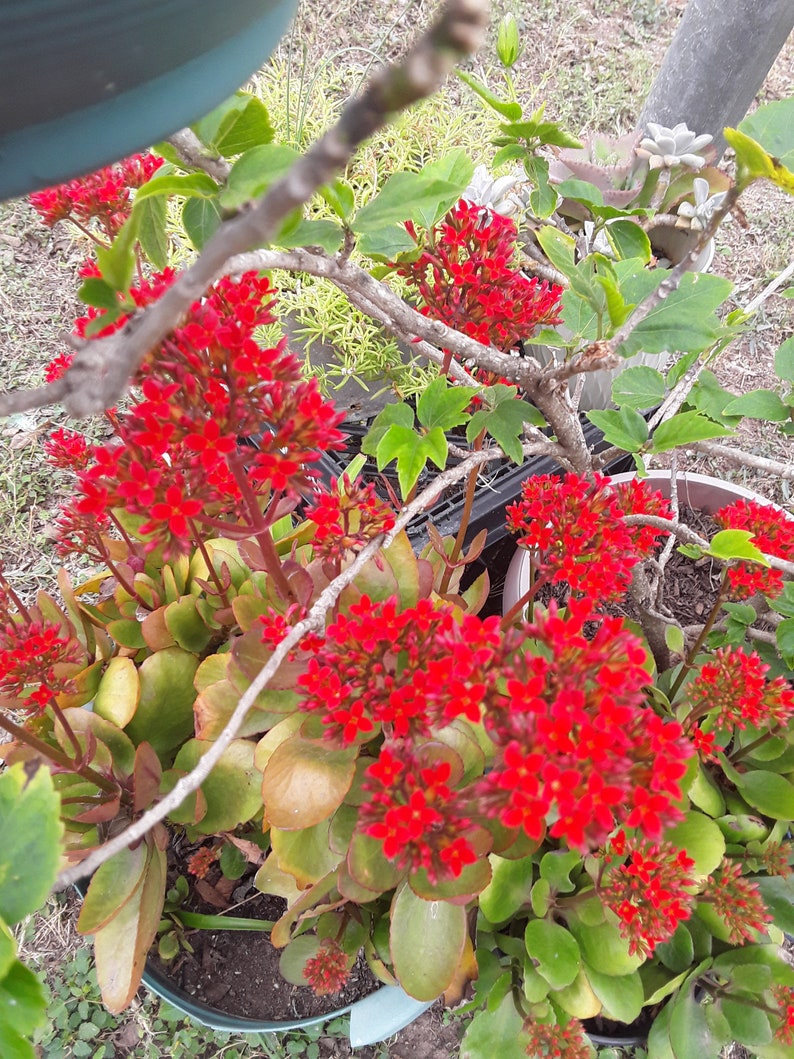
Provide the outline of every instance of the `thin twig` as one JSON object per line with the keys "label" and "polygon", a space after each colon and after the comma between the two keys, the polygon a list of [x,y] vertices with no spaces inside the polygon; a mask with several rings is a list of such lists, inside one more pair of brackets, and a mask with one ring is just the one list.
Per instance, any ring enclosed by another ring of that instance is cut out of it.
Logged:
{"label": "thin twig", "polygon": [[790,481],[794,481],[794,463],[787,464],[770,458],[761,456],[710,441],[691,442],[687,447],[694,451],[724,459],[733,465],[751,467]]}

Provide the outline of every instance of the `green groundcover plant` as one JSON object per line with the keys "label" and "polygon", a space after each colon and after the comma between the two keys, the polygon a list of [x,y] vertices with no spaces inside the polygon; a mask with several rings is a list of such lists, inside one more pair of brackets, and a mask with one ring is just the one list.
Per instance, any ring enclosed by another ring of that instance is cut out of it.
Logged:
{"label": "green groundcover plant", "polygon": [[[289,902],[270,932],[286,979],[333,995],[362,948],[375,975],[421,1000],[467,998],[476,1009],[461,1054],[583,1057],[592,1051],[582,1020],[599,1016],[628,1025],[647,1012],[654,1059],[701,1057],[736,1039],[774,1059],[794,1046],[794,971],[781,955],[783,931],[794,930],[790,829],[794,814],[794,522],[778,507],[742,500],[719,511],[710,540],[681,525],[678,509],[642,481],[648,458],[730,434],[745,414],[792,432],[794,343],[777,351],[778,388],[735,398],[703,368],[749,321],[740,313],[718,317],[731,284],[685,270],[746,187],[763,177],[792,192],[791,102],[770,105],[728,136],[737,156],[737,175],[679,267],[654,269],[628,236],[612,243],[612,256],[545,234],[561,282],[521,271],[516,223],[466,198],[474,162],[456,151],[414,173],[396,173],[365,206],[343,178],[290,217],[271,248],[244,255],[194,301],[138,369],[128,408],[106,410],[110,439],[96,445],[61,427],[44,444],[47,460],[72,475],[73,489],[58,518],[57,550],[96,563],[96,574],[75,587],[63,570],[58,591],[27,604],[4,575],[0,581],[0,725],[10,737],[0,782],[7,874],[0,879],[0,914],[11,924],[42,902],[60,856],[66,882],[132,825],[126,841],[95,869],[77,926],[92,938],[103,1001],[115,1013],[131,1002],[153,943],[168,957],[201,921],[173,911],[183,895],[166,892],[166,850],[174,832],[202,845],[190,868],[191,880],[257,868],[256,886]],[[180,213],[181,236],[199,250],[225,217],[261,194],[294,162],[257,98],[240,93],[192,130],[192,152],[171,144],[31,198],[46,224],[73,221],[92,236],[97,256],[81,270],[86,311],[74,330],[83,339],[121,334],[180,283],[169,263],[169,204]],[[269,344],[278,298],[266,271],[276,267],[325,275],[429,356],[439,372],[415,402],[388,405],[363,445],[381,468],[396,460],[401,500],[350,473],[326,482],[315,472],[322,453],[342,448],[343,418],[283,342]],[[529,478],[504,517],[532,561],[532,586],[504,616],[479,616],[489,594],[488,575],[466,576],[486,541],[465,536],[483,465],[552,454],[560,475]],[[588,449],[567,381],[647,349],[681,351],[669,373],[632,367],[612,388],[616,408],[589,413],[613,448],[595,457]],[[686,630],[654,601],[673,547],[722,569],[715,603],[697,630]],[[460,532],[414,553],[404,526],[452,482],[464,483]],[[5,932],[0,1028],[21,1055],[44,1000],[32,997],[25,1022],[10,1019],[12,999],[35,989]],[[557,324],[567,327],[565,363],[544,368],[519,352],[523,339],[555,342]],[[617,450],[633,454],[639,477],[616,488],[598,472]],[[8,831],[35,836],[36,856],[13,857]],[[608,607],[632,595],[642,622],[612,616]],[[637,410],[664,402],[653,432]],[[51,382],[70,370],[67,353],[46,369]],[[405,278],[410,302],[388,288],[394,270]],[[440,473],[422,493],[418,478],[430,462]],[[463,431],[469,447],[451,451],[451,430]],[[532,181],[541,144],[532,144],[526,176]],[[564,135],[542,122],[543,144]],[[367,267],[349,262],[353,245]]]}

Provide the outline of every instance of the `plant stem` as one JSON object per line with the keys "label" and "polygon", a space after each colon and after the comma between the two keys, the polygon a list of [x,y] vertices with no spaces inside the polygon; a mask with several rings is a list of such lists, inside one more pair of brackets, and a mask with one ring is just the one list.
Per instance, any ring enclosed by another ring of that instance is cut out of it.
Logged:
{"label": "plant stem", "polygon": [[676,679],[671,688],[669,696],[670,704],[674,703],[675,698],[694,664],[694,661],[713,627],[724,602],[727,597],[728,583],[726,572],[723,571],[721,584],[719,593],[714,605],[693,646],[689,652]]}
{"label": "plant stem", "polygon": [[516,617],[522,613],[525,606],[533,601],[539,590],[548,580],[547,575],[543,574],[536,578],[534,577],[535,571],[535,567],[534,558],[531,559],[530,587],[509,610],[503,617],[500,626],[502,630],[508,629],[515,621]]}
{"label": "plant stem", "polygon": [[230,608],[231,604],[228,598],[227,592],[222,582],[218,573],[215,569],[214,564],[200,532],[193,521],[190,522],[191,528],[194,541],[207,566],[209,577],[214,583],[225,608]]}
{"label": "plant stem", "polygon": [[18,741],[26,744],[54,763],[64,771],[74,773],[103,790],[114,795],[118,793],[119,789],[118,785],[104,777],[89,766],[75,762],[62,751],[50,746],[45,742],[12,721],[0,712],[0,727],[11,735]]}
{"label": "plant stem", "polygon": [[[471,517],[472,508],[476,493],[476,487],[480,466],[474,466],[471,471],[466,483],[464,502],[460,525],[439,590],[441,596],[448,591],[454,566],[462,552]],[[473,445],[473,451],[481,451],[485,435],[485,429],[476,438]]]}

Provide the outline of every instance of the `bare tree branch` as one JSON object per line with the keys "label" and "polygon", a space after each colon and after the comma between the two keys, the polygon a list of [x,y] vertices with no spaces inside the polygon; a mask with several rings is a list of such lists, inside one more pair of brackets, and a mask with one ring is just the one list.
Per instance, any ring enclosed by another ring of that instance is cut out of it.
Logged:
{"label": "bare tree branch", "polygon": [[188,168],[202,170],[221,184],[225,184],[231,170],[231,165],[226,159],[208,154],[204,145],[194,133],[188,127],[173,134],[168,141],[175,149]]}
{"label": "bare tree branch", "polygon": [[753,454],[715,442],[708,441],[693,442],[687,447],[701,453],[721,458],[736,466],[744,466],[754,468],[790,481],[794,481],[794,463],[787,464],[773,459]]}
{"label": "bare tree branch", "polygon": [[[343,168],[359,145],[385,124],[392,115],[435,91],[457,62],[480,46],[488,23],[488,0],[449,0],[436,22],[408,53],[400,65],[385,68],[374,75],[361,94],[348,102],[335,126],[316,142],[266,194],[220,226],[191,267],[155,302],[112,335],[82,344],[66,376],[66,393],[60,387],[56,395],[71,415],[80,416],[100,412],[117,400],[147,353],[155,347],[220,273],[230,257],[271,241],[286,215],[307,202],[314,192]],[[23,391],[0,398],[0,416],[40,405],[54,398],[38,390],[34,399]]]}

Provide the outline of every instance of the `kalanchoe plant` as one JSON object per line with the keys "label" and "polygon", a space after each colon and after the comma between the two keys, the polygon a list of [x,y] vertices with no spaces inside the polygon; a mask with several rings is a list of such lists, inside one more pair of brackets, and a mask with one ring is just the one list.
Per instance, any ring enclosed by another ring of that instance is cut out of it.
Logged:
{"label": "kalanchoe plant", "polygon": [[[465,1055],[587,1055],[586,1019],[650,1020],[649,1054],[689,1059],[735,1038],[776,1059],[792,1045],[794,973],[779,952],[784,930],[793,930],[790,829],[794,814],[792,591],[794,540],[785,512],[767,505],[729,505],[710,540],[681,525],[675,491],[668,502],[643,480],[615,486],[598,473],[616,449],[633,456],[640,472],[654,456],[727,434],[744,413],[790,427],[794,373],[790,343],[777,354],[780,388],[750,402],[694,379],[698,358],[715,354],[739,326],[715,316],[731,287],[726,281],[644,268],[649,257],[622,229],[620,259],[578,258],[567,232],[537,235],[568,289],[523,277],[516,267],[514,224],[461,198],[474,167],[458,154],[393,178],[360,210],[351,185],[322,189],[335,218],[292,215],[270,249],[246,255],[176,313],[135,374],[132,405],[106,413],[114,440],[98,445],[62,429],[45,444],[49,460],[73,473],[74,489],[58,522],[58,548],[96,562],[98,571],[76,589],[62,572],[59,601],[44,592],[28,604],[3,577],[0,598],[0,724],[13,740],[3,751],[17,776],[47,769],[60,796],[67,880],[95,868],[77,927],[93,940],[105,1000],[114,1011],[130,1002],[157,931],[168,956],[185,938],[184,885],[166,886],[166,852],[176,834],[201,845],[187,869],[192,885],[254,865],[256,886],[289,902],[270,932],[286,978],[332,995],[362,948],[375,975],[420,999],[471,997],[477,1011],[463,1044]],[[277,266],[326,274],[370,313],[417,343],[441,371],[414,404],[389,405],[364,444],[383,467],[396,459],[404,510],[351,473],[322,482],[318,457],[342,445],[341,417],[284,346],[262,338],[274,322],[274,291],[264,272]],[[89,313],[75,329],[101,351],[190,289],[191,276],[149,269],[164,245],[142,221],[152,199],[188,196],[181,218],[196,245],[205,236],[189,203],[200,197],[205,220],[257,198],[276,170],[279,145],[234,142],[238,160],[207,158],[239,100],[185,153],[163,145],[170,159],[137,191],[118,235],[84,274]],[[466,534],[479,466],[534,454],[554,455],[560,473],[531,478],[505,513],[530,570],[529,583],[502,615],[482,616],[489,576],[469,570],[485,543]],[[667,375],[640,367],[612,391],[618,408],[591,414],[613,450],[591,454],[566,383],[651,345],[688,353]],[[714,605],[697,629],[682,629],[660,595],[672,542],[683,542],[694,562],[708,556],[723,572]],[[750,135],[785,143],[788,104],[733,137],[739,180],[696,238],[704,243],[744,187],[762,175],[793,191],[794,176]],[[415,554],[403,527],[457,480],[467,483],[459,532]],[[579,342],[568,363],[543,369],[516,346],[561,314]],[[566,139],[537,113],[514,136],[564,146]],[[450,453],[461,461],[418,494],[417,479],[428,460],[444,466]],[[418,309],[375,277],[400,269]],[[666,401],[654,434],[639,412],[651,396]],[[61,357],[48,374],[62,394],[72,368]],[[445,433],[465,426],[468,447],[456,452]],[[615,612],[631,595],[638,621]],[[501,103],[503,116],[517,122],[514,102]]]}

